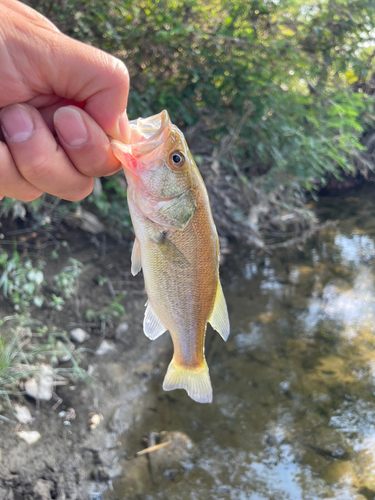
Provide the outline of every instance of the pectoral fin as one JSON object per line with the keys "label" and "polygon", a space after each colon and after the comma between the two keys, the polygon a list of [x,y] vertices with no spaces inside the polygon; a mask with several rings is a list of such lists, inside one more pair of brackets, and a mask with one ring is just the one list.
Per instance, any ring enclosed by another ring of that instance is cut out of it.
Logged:
{"label": "pectoral fin", "polygon": [[134,277],[140,271],[142,266],[141,263],[141,253],[140,244],[138,238],[136,237],[134,241],[131,258],[131,272]]}
{"label": "pectoral fin", "polygon": [[163,334],[167,330],[164,326],[161,321],[152,308],[151,304],[148,301],[147,306],[145,313],[143,325],[145,335],[150,339],[154,340]]}
{"label": "pectoral fin", "polygon": [[190,263],[180,250],[172,243],[165,232],[160,232],[155,240],[158,244],[157,249],[163,254],[164,258],[174,266],[180,269],[185,269],[190,267]]}
{"label": "pectoral fin", "polygon": [[211,315],[208,321],[215,330],[220,334],[222,338],[226,341],[229,335],[230,331],[230,327],[227,308],[225,298],[222,289],[220,281],[219,280],[216,296],[214,307]]}

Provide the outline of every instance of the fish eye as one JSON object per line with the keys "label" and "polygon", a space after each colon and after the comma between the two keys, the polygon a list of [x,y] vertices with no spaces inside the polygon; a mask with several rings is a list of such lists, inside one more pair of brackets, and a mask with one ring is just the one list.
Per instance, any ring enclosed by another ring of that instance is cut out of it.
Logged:
{"label": "fish eye", "polygon": [[179,151],[175,151],[171,153],[169,159],[172,165],[176,167],[181,167],[183,166],[185,162],[185,158],[183,154]]}

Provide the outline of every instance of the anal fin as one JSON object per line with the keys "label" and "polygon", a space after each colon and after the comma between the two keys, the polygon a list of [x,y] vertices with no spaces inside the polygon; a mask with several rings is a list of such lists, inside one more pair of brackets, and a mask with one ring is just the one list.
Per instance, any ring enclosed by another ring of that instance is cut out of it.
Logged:
{"label": "anal fin", "polygon": [[220,281],[219,280],[214,307],[211,315],[208,321],[215,330],[220,334],[222,338],[226,341],[229,335],[230,331],[230,327],[228,313],[225,298],[222,289]]}
{"label": "anal fin", "polygon": [[137,237],[136,237],[134,241],[131,257],[131,272],[134,277],[140,271],[142,267],[141,260],[141,250],[139,241]]}
{"label": "anal fin", "polygon": [[143,325],[145,335],[150,339],[154,340],[163,334],[166,330],[166,329],[148,301],[147,306],[145,313]]}
{"label": "anal fin", "polygon": [[179,365],[173,358],[167,371],[163,384],[163,389],[166,391],[177,389],[185,389],[192,400],[201,403],[212,403],[212,388],[207,364],[205,360],[203,360],[203,364],[197,368],[191,368]]}

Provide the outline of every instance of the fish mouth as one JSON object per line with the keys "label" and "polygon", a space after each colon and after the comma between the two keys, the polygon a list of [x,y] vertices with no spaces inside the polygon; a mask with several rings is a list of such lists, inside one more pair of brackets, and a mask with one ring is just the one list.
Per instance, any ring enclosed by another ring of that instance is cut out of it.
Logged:
{"label": "fish mouth", "polygon": [[135,120],[130,121],[130,126],[132,134],[131,140],[132,144],[137,145],[137,143],[141,143],[147,140],[152,142],[155,141],[159,141],[168,125],[170,120],[169,118],[168,111],[164,110],[160,113],[146,118],[139,118]]}
{"label": "fish mouth", "polygon": [[131,155],[136,158],[149,154],[164,142],[167,138],[170,132],[171,122],[167,111],[163,110],[161,113],[145,118],[140,118],[130,121],[131,137],[131,144],[125,144],[119,141],[111,139],[111,144],[115,155],[118,156],[116,150]]}

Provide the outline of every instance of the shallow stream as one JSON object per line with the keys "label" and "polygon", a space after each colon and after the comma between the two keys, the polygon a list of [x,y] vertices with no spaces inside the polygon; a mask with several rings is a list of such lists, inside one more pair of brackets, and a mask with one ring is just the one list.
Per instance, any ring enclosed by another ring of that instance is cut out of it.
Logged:
{"label": "shallow stream", "polygon": [[[300,249],[283,249],[265,257],[249,250],[233,251],[221,271],[224,292],[227,300],[231,323],[231,336],[226,344],[212,330],[207,334],[206,351],[214,392],[214,403],[202,406],[189,399],[184,391],[162,392],[164,370],[150,380],[147,406],[140,409],[138,420],[122,438],[130,454],[141,448],[140,437],[152,431],[180,431],[188,435],[196,445],[195,453],[175,470],[165,470],[153,476],[145,462],[135,469],[131,462],[122,460],[122,475],[112,483],[118,499],[221,500],[316,500],[326,498],[341,500],[375,499],[375,188],[371,185],[339,196],[320,199],[317,210],[321,220],[339,220],[338,225],[313,237]],[[164,346],[166,341],[159,338],[153,345]],[[171,358],[172,347],[170,347],[165,363]]]}

